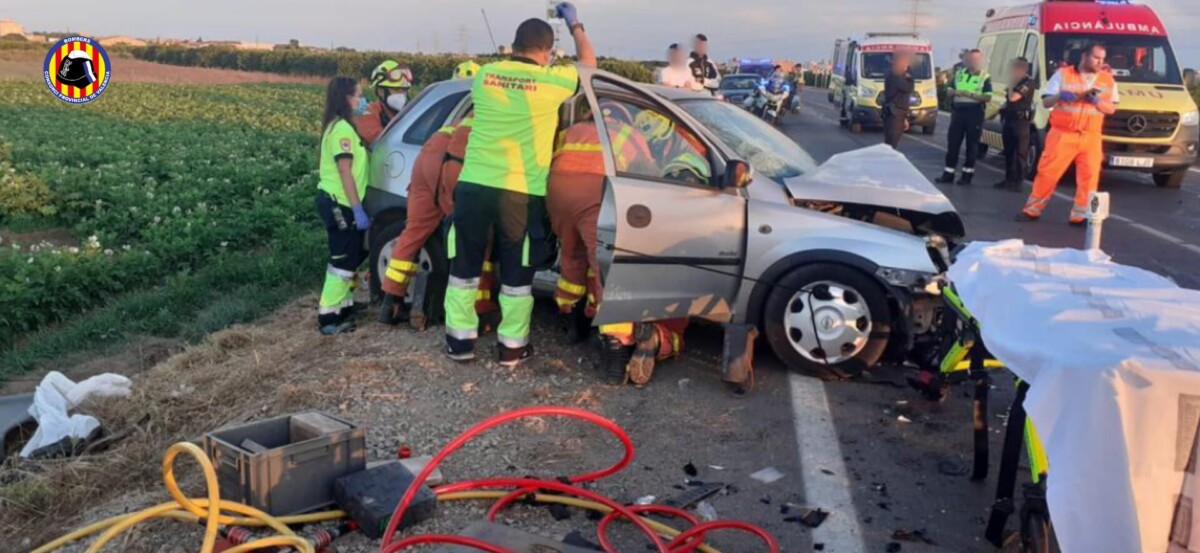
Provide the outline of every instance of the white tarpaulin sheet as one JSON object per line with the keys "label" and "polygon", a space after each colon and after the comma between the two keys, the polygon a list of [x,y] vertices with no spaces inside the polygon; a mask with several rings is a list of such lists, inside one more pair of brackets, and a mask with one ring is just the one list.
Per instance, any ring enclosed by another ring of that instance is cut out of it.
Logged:
{"label": "white tarpaulin sheet", "polygon": [[1195,476],[1197,427],[1200,422],[1200,291],[1182,289],[1160,275],[1114,263],[1103,252],[1041,248],[1015,240],[996,243],[974,243],[960,254],[948,274],[968,309],[981,322],[983,338],[991,352],[1031,386],[1025,405],[1045,445],[1049,461],[1048,500],[1054,528],[1064,552],[1200,552],[1200,525],[1193,513],[1192,502],[1200,499],[1200,480]]}

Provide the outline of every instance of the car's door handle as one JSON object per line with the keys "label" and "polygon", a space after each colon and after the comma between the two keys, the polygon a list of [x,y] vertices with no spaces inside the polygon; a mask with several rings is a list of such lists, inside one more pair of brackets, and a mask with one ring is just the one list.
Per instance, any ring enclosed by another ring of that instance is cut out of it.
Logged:
{"label": "car's door handle", "polygon": [[626,215],[627,223],[633,228],[644,228],[650,225],[652,218],[652,212],[648,207],[642,204],[634,204],[628,208]]}

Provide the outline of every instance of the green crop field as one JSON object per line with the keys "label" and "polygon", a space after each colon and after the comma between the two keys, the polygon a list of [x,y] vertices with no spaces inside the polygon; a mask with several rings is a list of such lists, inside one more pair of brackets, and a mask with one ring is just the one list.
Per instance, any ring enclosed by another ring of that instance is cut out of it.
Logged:
{"label": "green crop field", "polygon": [[[0,365],[0,379],[11,377],[61,355],[118,343],[137,336],[196,338],[227,325],[259,316],[305,289],[319,286],[324,238],[311,206],[316,183],[316,154],[322,90],[308,85],[162,85],[114,82],[99,100],[83,106],[69,106],[53,98],[41,83],[0,81],[0,236]],[[38,243],[49,232],[70,239]]]}

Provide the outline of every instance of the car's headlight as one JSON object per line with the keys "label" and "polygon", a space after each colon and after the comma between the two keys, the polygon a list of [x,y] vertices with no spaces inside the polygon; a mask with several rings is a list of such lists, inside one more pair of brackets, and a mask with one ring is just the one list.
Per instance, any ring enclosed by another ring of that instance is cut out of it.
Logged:
{"label": "car's headlight", "polygon": [[1192,110],[1181,114],[1180,124],[1184,126],[1195,126],[1200,125],[1200,111]]}
{"label": "car's headlight", "polygon": [[926,272],[895,268],[885,267],[880,267],[876,272],[877,276],[892,286],[914,289],[924,289],[931,281],[935,275]]}

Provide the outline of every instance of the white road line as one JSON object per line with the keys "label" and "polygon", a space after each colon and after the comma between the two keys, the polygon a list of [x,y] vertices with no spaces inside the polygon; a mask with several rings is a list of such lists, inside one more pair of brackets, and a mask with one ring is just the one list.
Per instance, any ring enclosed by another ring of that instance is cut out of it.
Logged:
{"label": "white road line", "polygon": [[1198,254],[1200,254],[1200,246],[1195,245],[1191,244],[1181,244],[1181,246],[1185,248]]}
{"label": "white road line", "polygon": [[1129,225],[1146,233],[1177,245],[1188,244],[1185,240],[1154,228],[1137,222],[1133,222]]}
{"label": "white road line", "polygon": [[1190,167],[1188,170],[1191,172],[1198,173],[1200,173],[1200,169],[1198,169],[1194,167]]}
{"label": "white road line", "polygon": [[850,483],[830,411],[823,382],[818,379],[792,373],[789,378],[794,420],[806,503],[829,511],[830,515],[821,526],[811,531],[813,543],[824,543],[826,551],[841,553],[863,553],[865,549],[862,532],[851,496]]}

